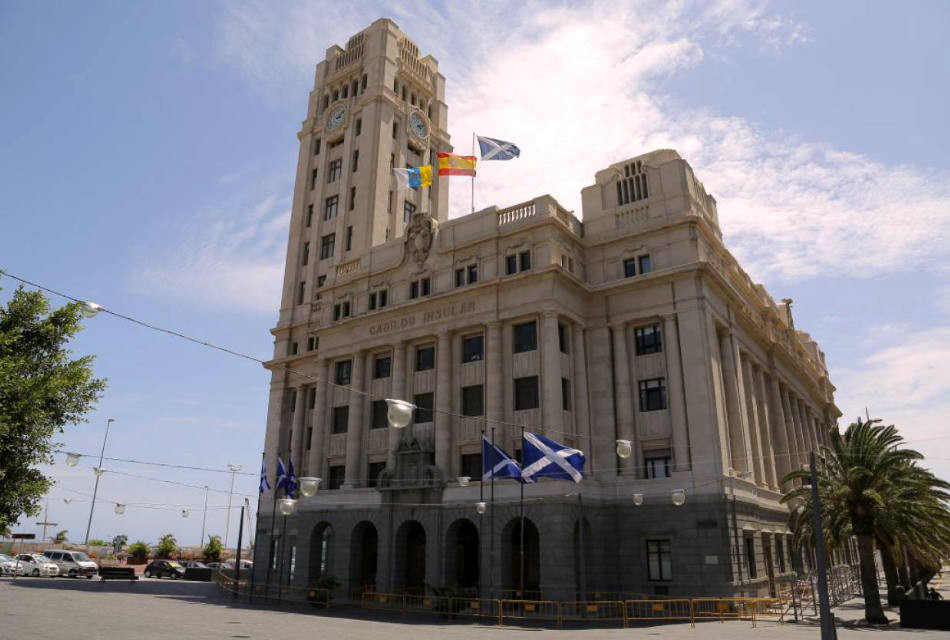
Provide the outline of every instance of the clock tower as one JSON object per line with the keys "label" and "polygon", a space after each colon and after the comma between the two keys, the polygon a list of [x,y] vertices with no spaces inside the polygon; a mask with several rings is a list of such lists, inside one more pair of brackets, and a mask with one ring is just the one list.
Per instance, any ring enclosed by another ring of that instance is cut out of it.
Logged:
{"label": "clock tower", "polygon": [[301,315],[293,310],[318,298],[320,288],[332,286],[338,273],[357,269],[373,247],[402,239],[414,213],[425,213],[437,221],[447,220],[448,181],[434,181],[430,188],[399,190],[391,169],[436,164],[436,153],[452,150],[447,131],[447,109],[444,99],[445,78],[438,72],[438,62],[430,56],[420,57],[418,47],[389,19],[380,19],[349,39],[344,49],[335,45],[326,50],[326,59],[316,65],[314,88],[309,95],[307,115],[298,134],[300,144],[281,309],[283,319]]}

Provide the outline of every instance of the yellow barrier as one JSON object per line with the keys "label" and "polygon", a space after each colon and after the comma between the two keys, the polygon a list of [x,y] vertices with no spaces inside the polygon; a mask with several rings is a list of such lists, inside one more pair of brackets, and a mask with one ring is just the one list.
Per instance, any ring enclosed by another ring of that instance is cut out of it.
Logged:
{"label": "yellow barrier", "polygon": [[499,624],[503,626],[505,618],[524,620],[550,620],[559,621],[558,608],[556,601],[539,600],[517,600],[503,599],[500,601]]}
{"label": "yellow barrier", "polygon": [[624,604],[624,625],[629,621],[639,620],[662,621],[689,621],[691,626],[695,627],[695,619],[693,601],[686,599],[668,599],[662,600],[651,599],[647,600],[627,600]]}
{"label": "yellow barrier", "polygon": [[750,620],[755,628],[756,598],[702,598],[692,599],[694,618],[715,618],[722,622],[728,619],[743,620]]}
{"label": "yellow barrier", "polygon": [[565,620],[574,621],[616,621],[625,624],[623,603],[619,601],[600,600],[596,601],[558,602],[559,618],[559,627]]}

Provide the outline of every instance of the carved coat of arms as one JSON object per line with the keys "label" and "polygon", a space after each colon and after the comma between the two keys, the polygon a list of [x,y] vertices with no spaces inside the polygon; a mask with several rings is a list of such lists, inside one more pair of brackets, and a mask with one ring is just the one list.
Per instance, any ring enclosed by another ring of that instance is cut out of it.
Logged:
{"label": "carved coat of arms", "polygon": [[437,223],[432,217],[424,213],[418,212],[413,214],[410,222],[406,230],[406,256],[414,262],[421,268],[428,258],[437,230]]}

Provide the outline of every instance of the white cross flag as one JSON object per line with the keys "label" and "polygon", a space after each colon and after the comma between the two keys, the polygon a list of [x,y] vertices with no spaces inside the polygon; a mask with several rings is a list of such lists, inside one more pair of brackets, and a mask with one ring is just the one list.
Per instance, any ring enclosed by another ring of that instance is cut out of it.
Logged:
{"label": "white cross flag", "polygon": [[544,436],[530,433],[524,433],[523,440],[523,461],[522,478],[526,481],[534,481],[539,477],[545,477],[569,479],[578,484],[583,478],[583,469],[586,459],[583,451],[562,445]]}

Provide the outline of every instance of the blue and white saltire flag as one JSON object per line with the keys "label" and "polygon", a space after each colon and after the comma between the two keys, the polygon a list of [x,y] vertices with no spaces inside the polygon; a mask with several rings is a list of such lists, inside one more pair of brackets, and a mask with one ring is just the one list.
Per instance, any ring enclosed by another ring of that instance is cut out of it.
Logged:
{"label": "blue and white saltire flag", "polygon": [[266,469],[266,460],[262,459],[262,465],[260,475],[259,493],[270,490],[270,485],[268,481]]}
{"label": "blue and white saltire flag", "polygon": [[482,161],[491,160],[509,160],[520,156],[520,149],[513,143],[488,137],[480,136],[476,136],[479,144]]}
{"label": "blue and white saltire flag", "polygon": [[483,475],[482,479],[486,481],[492,478],[508,478],[524,482],[534,482],[530,479],[525,480],[522,474],[520,465],[498,446],[493,444],[487,437],[483,435],[483,446],[482,457]]}
{"label": "blue and white saltire flag", "polygon": [[285,488],[285,496],[293,499],[298,487],[298,483],[292,459],[289,462],[289,471]]}
{"label": "blue and white saltire flag", "polygon": [[278,456],[277,467],[277,473],[275,485],[275,493],[283,488],[286,491],[288,480],[287,471],[282,461]]}
{"label": "blue and white saltire flag", "polygon": [[586,459],[582,451],[558,443],[544,436],[525,432],[523,438],[523,462],[522,476],[527,481],[534,481],[539,477],[545,477],[569,479],[578,484],[583,478],[583,469]]}

